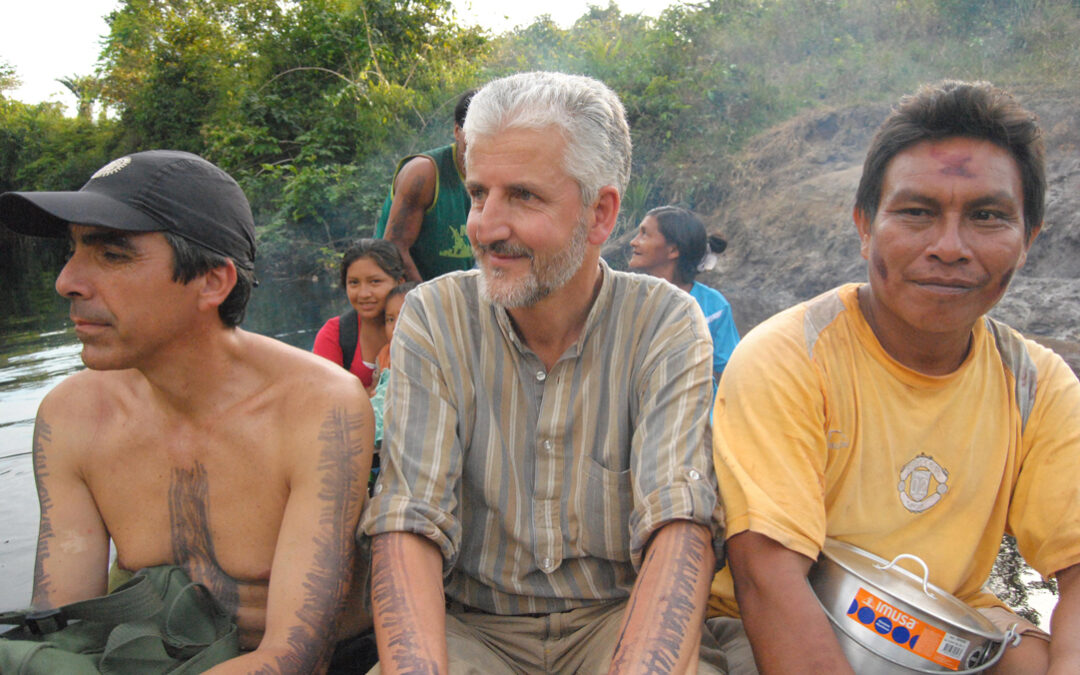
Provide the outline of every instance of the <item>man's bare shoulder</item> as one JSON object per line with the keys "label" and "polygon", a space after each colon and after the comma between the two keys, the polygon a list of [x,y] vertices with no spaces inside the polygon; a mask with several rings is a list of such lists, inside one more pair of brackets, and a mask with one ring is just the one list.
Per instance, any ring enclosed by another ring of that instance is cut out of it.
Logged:
{"label": "man's bare shoulder", "polygon": [[85,430],[109,424],[117,416],[132,412],[146,395],[148,388],[146,381],[138,371],[128,369],[107,371],[84,370],[66,378],[45,396],[39,408],[39,418],[48,418],[52,427],[58,430],[72,425],[84,430],[79,436],[86,437]]}
{"label": "man's bare shoulder", "polygon": [[435,185],[438,175],[438,170],[434,160],[430,157],[423,155],[416,155],[403,163],[394,178],[394,200],[404,199],[410,203],[429,204],[434,201],[435,193]]}
{"label": "man's bare shoulder", "polygon": [[399,189],[402,185],[402,179],[428,178],[433,180],[437,175],[438,171],[437,166],[433,158],[426,155],[416,155],[406,160],[401,166],[395,178],[395,184]]}
{"label": "man's bare shoulder", "polygon": [[374,418],[368,396],[359,378],[328,360],[271,338],[245,332],[242,353],[245,362],[237,370],[256,373],[247,386],[252,388],[250,404],[237,409],[250,412],[245,417],[278,440],[280,449],[292,449],[303,447],[321,433],[322,426],[331,418],[347,417],[363,428],[374,427]]}

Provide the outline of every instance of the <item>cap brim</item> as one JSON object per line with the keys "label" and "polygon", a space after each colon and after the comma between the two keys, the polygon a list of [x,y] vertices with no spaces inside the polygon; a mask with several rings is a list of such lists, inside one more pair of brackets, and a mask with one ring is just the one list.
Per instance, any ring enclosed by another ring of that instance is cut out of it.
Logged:
{"label": "cap brim", "polygon": [[89,191],[73,192],[11,192],[0,195],[0,223],[13,231],[31,236],[52,237],[67,237],[67,225],[72,224],[98,226],[127,231],[152,232],[167,228],[147,214],[109,197]]}

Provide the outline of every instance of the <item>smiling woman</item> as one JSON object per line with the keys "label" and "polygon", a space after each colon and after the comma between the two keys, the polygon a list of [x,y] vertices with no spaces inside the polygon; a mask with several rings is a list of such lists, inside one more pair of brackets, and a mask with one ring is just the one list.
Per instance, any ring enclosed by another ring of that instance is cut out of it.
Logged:
{"label": "smiling woman", "polygon": [[392,288],[405,280],[405,267],[397,248],[388,241],[379,239],[362,239],[350,246],[343,255],[340,270],[340,282],[353,309],[341,315],[329,319],[316,336],[313,352],[340,365],[360,378],[366,388],[372,390],[376,382],[373,375],[376,366],[375,357],[387,342],[384,330],[384,314],[386,298]]}
{"label": "smiling woman", "polygon": [[637,234],[630,242],[632,253],[628,264],[631,270],[665,279],[694,297],[705,316],[713,342],[713,369],[714,391],[727,362],[740,339],[728,301],[720,292],[695,280],[697,273],[715,267],[716,255],[726,250],[727,242],[718,235],[708,235],[704,224],[697,215],[683,208],[669,205],[655,208],[649,211],[639,225]]}

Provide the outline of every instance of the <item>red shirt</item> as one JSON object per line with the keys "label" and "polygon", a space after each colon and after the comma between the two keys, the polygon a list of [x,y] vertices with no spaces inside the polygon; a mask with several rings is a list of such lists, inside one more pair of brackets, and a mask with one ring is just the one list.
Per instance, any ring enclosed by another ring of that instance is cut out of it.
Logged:
{"label": "red shirt", "polygon": [[[340,317],[335,316],[327,321],[316,336],[312,351],[316,354],[325,358],[339,365],[343,365],[343,354],[340,344]],[[365,388],[370,387],[372,383],[373,371],[372,364],[364,363],[361,346],[358,340],[352,363],[349,369],[353,374],[360,378]],[[357,334],[359,337],[361,320],[358,315],[358,323]]]}

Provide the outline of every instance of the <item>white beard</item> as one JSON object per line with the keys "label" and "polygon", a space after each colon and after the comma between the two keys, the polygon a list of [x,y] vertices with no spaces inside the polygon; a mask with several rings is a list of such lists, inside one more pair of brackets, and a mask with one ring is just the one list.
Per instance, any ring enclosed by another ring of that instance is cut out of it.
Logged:
{"label": "white beard", "polygon": [[[515,254],[526,254],[530,256],[530,270],[528,275],[516,282],[507,278],[502,270],[486,267],[482,262],[478,263],[481,270],[479,289],[482,298],[504,308],[514,308],[534,305],[567,283],[582,266],[586,248],[587,226],[583,218],[578,223],[567,246],[553,255],[537,256],[532,250],[525,247],[503,247],[503,251]],[[497,244],[488,248],[499,249]]]}

